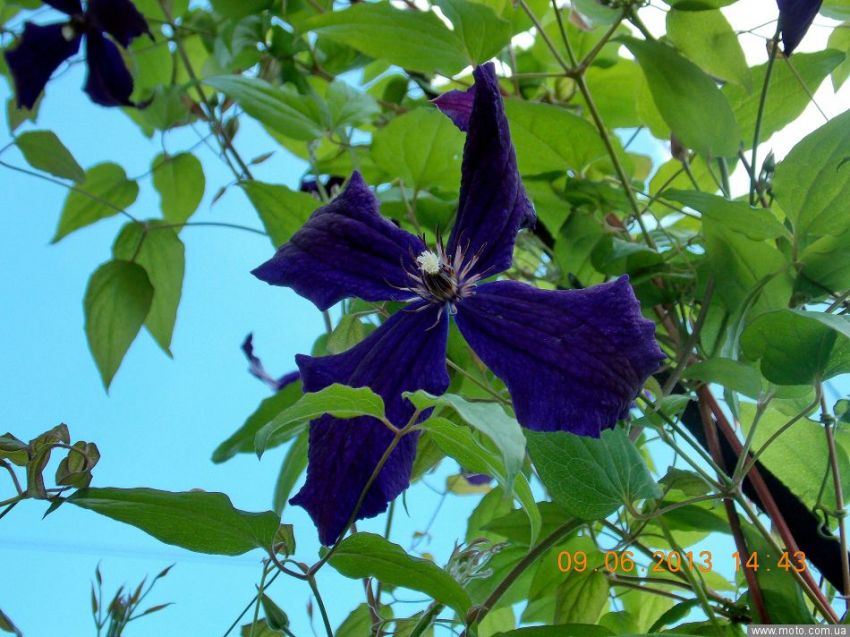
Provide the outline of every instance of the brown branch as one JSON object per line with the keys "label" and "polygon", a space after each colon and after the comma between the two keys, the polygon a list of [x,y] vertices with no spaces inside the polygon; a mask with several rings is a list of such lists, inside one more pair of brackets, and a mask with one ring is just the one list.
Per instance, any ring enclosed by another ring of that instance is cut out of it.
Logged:
{"label": "brown branch", "polygon": [[[801,551],[771,493],[756,466],[749,471],[748,476],[766,512],[780,536],[788,551],[794,553]],[[707,405],[713,415],[718,427],[735,453],[740,455],[743,450],[742,445],[725,415],[707,386],[702,386],[697,391],[700,401],[701,414],[703,402]],[[836,623],[840,621],[834,610],[810,573],[807,569],[798,574],[808,594],[821,608],[830,620]],[[719,445],[715,431],[714,435]]]}
{"label": "brown branch", "polygon": [[[701,389],[697,391],[699,395],[699,408],[710,452],[716,464],[722,467],[724,466],[722,453],[715,423],[710,406]],[[723,502],[733,535],[737,550],[741,557],[742,563],[746,563],[750,555],[743,533],[739,517],[731,498],[725,497]],[[742,568],[748,585],[749,594],[761,622],[765,624],[771,623],[762,592],[755,572],[748,568]],[[723,476],[719,474],[718,478],[722,480]]]}

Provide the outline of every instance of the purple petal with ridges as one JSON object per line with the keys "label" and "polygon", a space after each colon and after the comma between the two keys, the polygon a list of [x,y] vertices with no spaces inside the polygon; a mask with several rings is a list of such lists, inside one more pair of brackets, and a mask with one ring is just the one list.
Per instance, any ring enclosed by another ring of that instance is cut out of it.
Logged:
{"label": "purple petal with ridges", "polygon": [[475,295],[458,302],[456,319],[459,329],[475,352],[509,388],[519,423],[531,429],[541,431],[566,431],[595,437],[625,415],[646,379],[657,370],[664,357],[654,338],[654,324],[641,316],[640,307],[625,276],[614,281],[581,290],[558,291],[544,290],[519,282],[501,281],[479,285]]}
{"label": "purple petal with ridges", "polygon": [[116,45],[98,32],[89,32],[86,37],[86,48],[88,73],[84,90],[94,102],[100,105],[109,107],[116,106],[134,106],[130,99],[133,89],[133,80]]}
{"label": "purple petal with ridges", "polygon": [[78,51],[81,39],[78,35],[68,41],[62,33],[65,23],[40,26],[26,21],[23,33],[17,45],[5,52],[6,61],[15,84],[18,106],[31,110],[44,88],[50,77],[60,64]]}
{"label": "purple petal with ridges", "polygon": [[782,39],[784,55],[789,56],[793,52],[802,40],[812,23],[822,4],[822,0],[777,0],[780,13],[779,23]]}
{"label": "purple petal with ridges", "polygon": [[[343,354],[323,357],[296,356],[306,392],[315,392],[333,383],[342,383],[355,387],[368,386],[385,400],[387,418],[397,426],[405,425],[414,412],[412,405],[401,396],[402,392],[423,389],[435,395],[443,394],[449,383],[445,362],[448,322],[444,311],[438,318],[439,306],[419,302],[399,311],[363,341]],[[393,437],[392,433],[376,419],[369,417],[342,420],[326,415],[310,423],[307,479],[301,490],[290,502],[305,508],[317,526],[321,543],[329,546],[343,533],[362,491]],[[394,450],[367,494],[356,519],[373,517],[386,510],[387,504],[408,487],[418,434],[405,435]]]}
{"label": "purple petal with ridges", "polygon": [[464,150],[459,206],[455,224],[447,246],[451,255],[459,245],[469,254],[479,254],[478,262],[471,272],[489,276],[506,270],[511,264],[516,235],[521,228],[533,226],[536,220],[534,209],[526,194],[517,167],[515,153],[493,64],[487,64],[474,69],[475,91]]}
{"label": "purple petal with ridges", "polygon": [[255,377],[263,382],[275,391],[279,391],[300,379],[300,373],[297,371],[292,371],[278,378],[273,377],[266,371],[260,358],[255,355],[253,347],[253,334],[248,334],[241,347],[242,351],[248,359],[249,363],[249,372]]}
{"label": "purple petal with ridges", "polygon": [[457,90],[452,90],[442,94],[431,101],[443,113],[448,116],[459,129],[464,132],[468,131],[470,118],[474,101],[475,89],[474,85],[465,91]]}
{"label": "purple petal with ridges", "polygon": [[86,15],[92,26],[101,31],[105,31],[115,39],[122,47],[126,48],[134,38],[145,34],[151,35],[147,21],[130,0],[89,0]]}
{"label": "purple petal with ridges", "polygon": [[377,200],[359,173],[355,172],[342,192],[330,203],[316,210],[298,232],[278,250],[274,257],[254,270],[253,275],[270,284],[290,287],[313,302],[319,309],[325,310],[344,298],[357,297],[368,301],[407,300],[415,295],[397,288],[411,285],[406,269],[417,272],[415,258],[425,247],[420,239],[393,224],[379,214]]}
{"label": "purple petal with ridges", "polygon": [[80,14],[83,12],[80,0],[43,0],[44,3],[63,13],[70,15]]}

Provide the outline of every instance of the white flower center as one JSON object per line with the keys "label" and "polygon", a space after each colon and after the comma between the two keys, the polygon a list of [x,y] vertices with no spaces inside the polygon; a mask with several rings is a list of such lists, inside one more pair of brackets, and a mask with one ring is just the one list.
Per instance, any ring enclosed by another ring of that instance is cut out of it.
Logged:
{"label": "white flower center", "polygon": [[69,42],[73,40],[76,36],[74,27],[70,24],[65,24],[61,30],[61,34],[65,40]]}
{"label": "white flower center", "polygon": [[440,273],[441,264],[439,256],[435,253],[429,250],[425,250],[416,259],[421,271],[427,274],[434,275]]}

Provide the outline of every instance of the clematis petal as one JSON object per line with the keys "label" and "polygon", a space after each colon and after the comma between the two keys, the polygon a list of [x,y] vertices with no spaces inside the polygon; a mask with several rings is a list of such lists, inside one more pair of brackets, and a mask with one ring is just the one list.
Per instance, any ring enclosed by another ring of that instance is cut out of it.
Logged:
{"label": "clematis petal", "polygon": [[581,290],[560,291],[542,290],[520,282],[502,281],[478,285],[475,295],[458,302],[456,319],[459,329],[475,352],[509,388],[519,423],[531,429],[542,431],[562,430],[595,437],[625,415],[644,382],[659,366],[664,356],[654,340],[654,324],[644,318],[626,276],[614,281]]}
{"label": "clematis petal", "polygon": [[[333,383],[341,383],[356,387],[367,386],[384,398],[388,420],[399,426],[404,426],[413,413],[413,406],[401,396],[402,392],[423,389],[434,394],[442,394],[450,381],[444,364],[449,321],[439,306],[419,302],[399,311],[359,344],[342,354],[317,358],[300,355],[296,357],[306,392],[315,392]],[[321,544],[330,545],[344,532],[362,491],[393,438],[392,432],[377,420],[370,417],[342,420],[326,415],[310,423],[307,478],[303,487],[290,503],[306,508],[317,527]],[[373,517],[386,510],[387,504],[408,487],[418,436],[414,433],[402,438],[369,490],[356,519]]]}
{"label": "clematis petal", "polygon": [[264,383],[275,391],[279,391],[300,379],[300,373],[297,371],[292,371],[278,378],[271,376],[266,370],[260,358],[254,353],[253,344],[253,334],[249,333],[242,344],[241,348],[249,362],[249,373]]}
{"label": "clematis petal", "polygon": [[134,38],[147,33],[153,39],[147,21],[130,0],[89,0],[86,15],[92,26],[98,30],[108,32],[122,47],[126,48]]}
{"label": "clematis petal", "polygon": [[467,132],[469,128],[469,123],[473,107],[475,92],[475,85],[464,91],[458,90],[452,90],[440,95],[431,101],[439,108],[439,110],[449,117],[456,126],[463,132]]}
{"label": "clematis petal", "polygon": [[421,240],[396,226],[379,214],[377,200],[359,173],[355,172],[342,192],[331,202],[315,211],[298,232],[278,250],[274,257],[254,270],[253,274],[267,283],[290,287],[323,310],[348,297],[358,297],[367,301],[406,300],[415,295],[402,289],[411,285],[404,268],[416,273],[415,257],[426,248]]}
{"label": "clematis petal", "polygon": [[[478,254],[478,262],[470,273],[488,276],[502,272],[510,266],[516,236],[521,228],[533,226],[536,220],[534,209],[526,194],[518,171],[515,153],[493,64],[476,67],[474,73],[475,83],[472,107],[468,117],[468,131],[464,149],[460,198],[456,221],[447,245],[449,254],[454,254],[459,246],[468,255]],[[457,105],[462,101],[455,95],[447,113],[456,123],[463,122],[462,110]]]}
{"label": "clematis petal", "polygon": [[67,23],[62,23],[40,26],[26,21],[23,33],[18,44],[5,52],[5,58],[15,84],[18,106],[32,109],[50,77],[60,64],[76,53],[79,49],[81,38],[75,35],[69,41],[65,36]]}
{"label": "clematis petal", "polygon": [[818,12],[823,0],[777,0],[779,11],[779,25],[781,33],[784,54],[789,57],[802,40]]}
{"label": "clematis petal", "polygon": [[59,11],[69,15],[82,14],[83,10],[81,5],[80,0],[43,0],[44,3]]}
{"label": "clematis petal", "polygon": [[88,73],[84,90],[94,102],[103,106],[134,106],[130,99],[133,89],[133,81],[117,46],[97,31],[87,33],[86,46]]}

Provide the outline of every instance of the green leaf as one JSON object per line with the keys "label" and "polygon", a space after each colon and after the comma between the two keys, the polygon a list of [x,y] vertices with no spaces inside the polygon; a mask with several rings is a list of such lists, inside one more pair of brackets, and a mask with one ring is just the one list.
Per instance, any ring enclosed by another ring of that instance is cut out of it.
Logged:
{"label": "green leaf", "polygon": [[558,587],[556,593],[556,610],[555,619],[556,623],[567,623],[596,624],[603,610],[607,606],[609,590],[607,578],[602,572],[595,572],[589,570],[583,573],[571,572]]}
{"label": "green leaf", "polygon": [[585,79],[592,98],[605,124],[611,128],[637,127],[641,122],[638,111],[638,98],[645,81],[639,65],[632,61],[620,57],[614,65],[605,68],[595,65],[590,66],[585,73]]}
{"label": "green leaf", "polygon": [[606,156],[606,151],[593,125],[563,108],[551,105],[509,99],[504,102],[510,126],[512,139],[516,149],[519,170],[523,174],[536,174],[568,170],[579,172],[592,163]]}
{"label": "green leaf", "polygon": [[850,322],[844,317],[817,312],[783,309],[762,314],[755,318],[745,329],[740,340],[745,355],[752,360],[760,360],[761,373],[770,381],[779,385],[797,385],[808,384],[850,371]]}
{"label": "green leaf", "polygon": [[211,0],[212,7],[218,13],[225,17],[236,20],[253,15],[258,14],[267,9],[271,8],[273,4],[273,0]]}
{"label": "green leaf", "polygon": [[455,394],[445,394],[440,397],[434,397],[421,390],[409,395],[410,400],[419,408],[439,406],[451,408],[468,424],[488,437],[499,450],[509,484],[521,470],[525,455],[525,437],[519,424],[515,418],[508,416],[500,405],[494,402],[470,402]]}
{"label": "green leaf", "polygon": [[813,237],[837,235],[850,228],[850,218],[847,214],[845,205],[850,195],[850,111],[836,117],[807,136],[794,147],[777,167],[773,187],[773,191],[783,210],[793,224],[797,241],[805,246]]}
{"label": "green leaf", "polygon": [[829,291],[843,290],[850,287],[850,252],[846,248],[850,239],[850,228],[838,234],[828,234],[815,239],[804,248],[797,258],[798,277],[795,283],[795,291],[802,293],[806,298],[821,298]]}
{"label": "green leaf", "polygon": [[846,22],[835,27],[829,38],[827,47],[844,53],[846,57],[832,72],[831,76],[834,90],[838,91],[850,75],[850,43],[850,23]]}
{"label": "green leaf", "polygon": [[366,327],[356,315],[352,314],[347,314],[342,317],[337,325],[327,339],[326,346],[328,353],[333,354],[341,353],[349,349],[364,339],[367,333]]}
{"label": "green leaf", "polygon": [[240,637],[280,637],[285,634],[280,630],[273,630],[268,624],[265,619],[262,618],[257,620],[257,622],[243,625],[240,630]]}
{"label": "green leaf", "polygon": [[787,237],[789,233],[785,227],[769,209],[751,207],[745,201],[731,201],[719,196],[703,192],[678,190],[665,190],[665,197],[682,203],[729,230],[742,234],[757,241]]}
{"label": "green leaf", "polygon": [[57,230],[52,241],[57,242],[69,233],[107,217],[114,216],[131,205],[137,198],[139,189],[136,181],[128,179],[122,167],[113,163],[104,163],[95,166],[86,171],[85,178],[79,187],[69,192],[64,205]]}
{"label": "green leaf", "polygon": [[698,380],[707,383],[715,383],[754,399],[758,398],[761,391],[762,382],[760,373],[751,366],[735,360],[722,358],[712,358],[687,367],[682,378]]}
{"label": "green leaf", "polygon": [[[772,134],[797,118],[810,103],[809,89],[812,95],[829,73],[844,60],[844,54],[833,50],[827,50],[814,53],[795,53],[791,58],[775,60],[770,81],[760,135],[761,142],[767,140]],[[767,63],[752,68],[753,92],[734,84],[726,85],[723,90],[734,112],[745,150],[751,148],[761,93],[766,71]]]}
{"label": "green leaf", "polygon": [[[831,511],[836,505],[829,456],[823,425],[807,418],[801,418],[777,436],[759,457],[760,461],[790,489],[792,493],[812,510],[819,503]],[[753,451],[758,450],[791,421],[790,417],[771,407],[767,407],[758,422],[753,439]],[[850,460],[843,446],[836,444],[836,456],[844,490],[850,487]],[[749,434],[755,418],[756,410],[753,404],[741,403],[739,419],[745,434]],[[831,487],[821,491],[824,478]]]}
{"label": "green leaf", "polygon": [[203,491],[171,492],[145,488],[126,489],[118,488],[92,488],[79,491],[69,498],[68,502],[136,527],[165,543],[179,546],[194,552],[225,555],[239,555],[256,548],[270,550],[280,525],[278,516],[271,512],[251,513],[234,508],[229,498],[224,494]]}
{"label": "green leaf", "polygon": [[336,80],[328,86],[325,98],[329,119],[328,124],[330,131],[347,126],[355,126],[370,120],[373,116],[380,112],[380,108],[375,100],[368,93],[358,92],[343,80]]}
{"label": "green leaf", "polygon": [[[747,234],[736,215],[744,213],[740,206],[713,206],[704,201],[705,197],[699,195],[695,198],[686,197],[710,213],[704,213],[703,224],[707,264],[714,276],[716,292],[728,310],[737,312],[749,299],[758,311],[787,306],[791,291],[791,281],[788,273],[789,265],[785,257],[775,246],[774,242],[751,239]],[[748,232],[757,236],[771,233],[770,213],[753,213],[753,229]],[[752,297],[755,290],[759,290],[756,299]]]}
{"label": "green leaf", "polygon": [[544,626],[526,627],[506,632],[498,633],[493,637],[613,637],[614,633],[609,629],[603,626],[588,624],[572,624],[570,625]]}
{"label": "green leaf", "polygon": [[710,75],[723,80],[736,83],[747,91],[752,91],[752,77],[737,35],[723,14],[718,10],[689,11],[677,7],[668,11],[666,20],[667,35],[673,43],[682,53]]}
{"label": "green leaf", "polygon": [[113,255],[115,259],[131,260],[143,267],[154,290],[153,298],[145,322],[146,327],[162,349],[171,356],[170,347],[179,304],[181,298],[185,263],[184,245],[174,230],[167,228],[156,228],[156,222],[147,222],[150,229],[146,233],[143,224],[130,222],[122,229],[113,246]]}
{"label": "green leaf", "polygon": [[489,448],[475,437],[470,429],[458,425],[445,418],[433,416],[421,425],[429,434],[432,441],[447,455],[453,458],[467,471],[492,475],[505,490],[516,497],[528,517],[531,537],[529,544],[537,540],[542,524],[542,520],[527,479],[524,474],[518,473],[510,478],[503,460],[497,451]]}
{"label": "green leaf", "polygon": [[734,3],[736,0],[663,0],[669,5],[678,9],[686,10],[699,11],[713,9],[717,9]]}
{"label": "green leaf", "polygon": [[[808,602],[793,574],[780,568],[764,568],[754,571],[765,601],[772,622],[788,624],[813,625],[815,621],[808,607]],[[766,556],[770,561],[778,560],[778,556],[772,555],[776,550],[752,524],[744,522],[742,525],[745,541],[750,551],[759,555],[760,564],[764,564]]]}
{"label": "green leaf", "polygon": [[133,76],[133,93],[130,98],[139,101],[150,98],[156,87],[169,85],[174,71],[174,61],[166,39],[152,44],[148,38],[136,38],[126,50],[127,54],[125,59]]}
{"label": "green leaf", "polygon": [[283,432],[303,422],[312,420],[324,414],[330,414],[337,418],[349,419],[367,415],[380,420],[385,420],[384,404],[382,398],[367,387],[354,388],[335,383],[317,392],[306,393],[295,403],[281,412],[258,431],[255,437],[255,449],[259,457],[266,450],[271,440]]}
{"label": "green leaf", "polygon": [[[257,408],[240,428],[218,446],[212,454],[212,462],[217,463],[225,462],[240,453],[253,453],[255,436],[259,430],[281,412],[295,403],[302,395],[302,388],[300,380],[287,386],[272,396],[263,400]],[[295,430],[291,435],[275,437],[268,445],[269,448],[282,443],[296,435],[300,432]]]}
{"label": "green leaf", "polygon": [[512,34],[511,23],[497,16],[495,12],[489,7],[479,3],[466,0],[438,0],[437,4],[453,25],[455,34],[463,44],[468,61],[472,64],[481,64],[496,56],[510,41]]}
{"label": "green leaf", "polygon": [[127,351],[144,323],[150,309],[153,296],[153,288],[144,269],[140,265],[128,261],[116,260],[102,265],[90,278],[84,299],[85,329],[90,349],[98,368],[105,387],[108,388]]}
{"label": "green leaf", "polygon": [[623,38],[623,42],[637,59],[643,70],[655,104],[667,124],[685,146],[707,156],[733,156],[737,153],[739,136],[738,129],[730,105],[713,80],[694,64],[677,53],[673,48],[658,42]]}
{"label": "green leaf", "polygon": [[367,603],[362,603],[350,613],[334,633],[335,637],[360,637],[371,633],[372,619],[370,608]]}
{"label": "green leaf", "polygon": [[[134,4],[137,8],[144,16],[158,20],[168,19],[159,0],[135,0]],[[164,3],[168,10],[171,17],[176,18],[181,17],[188,9],[189,0],[164,0]]]}
{"label": "green leaf", "polygon": [[375,133],[371,153],[376,164],[390,175],[401,179],[406,187],[420,190],[432,187],[440,187],[450,190],[457,190],[460,179],[460,166],[464,136],[449,119],[435,109],[427,108],[418,108],[393,119],[389,124]]}
{"label": "green leaf", "polygon": [[21,151],[30,166],[58,177],[69,179],[81,184],[86,178],[85,172],[76,161],[70,152],[52,131],[29,131],[15,138],[15,143]]}
{"label": "green leaf", "polygon": [[0,630],[5,632],[14,634],[18,637],[22,637],[22,633],[15,625],[9,617],[0,609]]}
{"label": "green leaf", "polygon": [[281,630],[289,626],[289,620],[285,612],[264,593],[263,593],[260,600],[268,626],[274,630]]}
{"label": "green leaf", "polygon": [[281,185],[277,185],[251,180],[240,184],[257,211],[264,226],[275,247],[278,247],[287,242],[291,237],[306,221],[314,210],[319,206],[319,202],[309,194],[295,191]]}
{"label": "green leaf", "polygon": [[455,33],[451,31],[430,11],[412,11],[396,9],[387,2],[358,3],[345,10],[328,12],[309,19],[303,26],[323,36],[351,47],[369,56],[407,69],[429,73],[437,70],[452,76],[469,64],[463,44]]}
{"label": "green leaf", "polygon": [[298,435],[288,449],[282,464],[273,495],[273,509],[278,515],[282,514],[294,486],[307,467],[308,455],[308,431],[304,430]]}
{"label": "green leaf", "polygon": [[260,79],[241,76],[218,76],[205,79],[204,83],[225,94],[236,102],[246,113],[277,133],[296,140],[311,141],[322,136],[323,132],[321,111],[317,102],[308,96],[301,95],[288,87],[276,87]]}
{"label": "green leaf", "polygon": [[617,428],[604,431],[599,439],[580,436],[564,432],[526,432],[529,454],[553,500],[573,516],[587,520],[603,519],[624,504],[631,505],[635,500],[660,497],[661,491],[652,478],[642,458],[623,430]]}
{"label": "green leaf", "polygon": [[343,540],[329,561],[330,565],[346,577],[357,579],[373,577],[386,584],[397,587],[402,587],[425,593],[430,597],[450,607],[463,616],[469,608],[471,604],[468,594],[453,577],[430,561],[409,555],[399,546],[378,535],[370,533],[356,533]]}
{"label": "green leaf", "polygon": [[203,168],[200,161],[193,154],[184,152],[171,156],[165,153],[161,153],[155,157],[152,163],[152,176],[154,186],[160,196],[160,204],[164,219],[177,224],[184,223],[197,209],[203,197],[205,188],[205,178]]}
{"label": "green leaf", "polygon": [[846,20],[850,19],[850,2],[847,0],[824,0],[821,6],[820,13],[826,17],[838,20]]}

